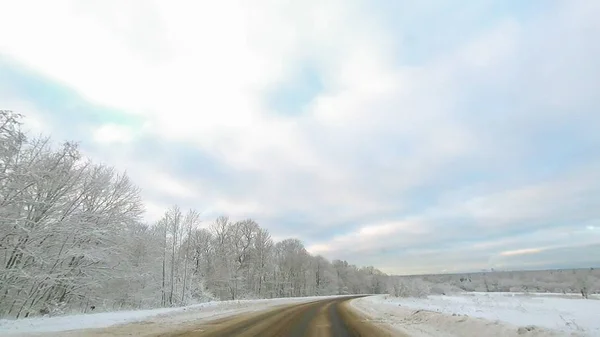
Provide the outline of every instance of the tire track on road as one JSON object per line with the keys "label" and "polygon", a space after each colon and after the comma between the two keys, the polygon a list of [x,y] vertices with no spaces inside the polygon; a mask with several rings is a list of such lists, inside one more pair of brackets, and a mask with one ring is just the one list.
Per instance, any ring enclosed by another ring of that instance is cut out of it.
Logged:
{"label": "tire track on road", "polygon": [[322,300],[290,306],[255,315],[242,315],[226,320],[204,324],[193,330],[164,336],[175,337],[290,337],[373,337],[394,336],[391,332],[371,324],[365,319],[347,306],[347,301],[361,296]]}

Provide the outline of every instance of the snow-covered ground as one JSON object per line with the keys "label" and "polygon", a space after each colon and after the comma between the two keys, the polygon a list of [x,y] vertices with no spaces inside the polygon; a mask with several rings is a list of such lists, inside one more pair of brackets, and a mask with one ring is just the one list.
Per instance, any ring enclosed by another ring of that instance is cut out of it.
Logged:
{"label": "snow-covered ground", "polygon": [[[559,294],[481,293],[466,293],[461,295],[443,296],[431,296],[422,299],[412,298],[397,298],[385,295],[373,296],[352,300],[352,306],[376,322],[388,324],[409,336],[417,337],[432,336],[440,337],[475,336],[501,337],[518,336],[600,336],[600,301],[598,297],[587,300],[574,296]],[[149,310],[127,311],[55,317],[45,317],[16,320],[0,320],[0,336],[60,336],[63,332],[71,330],[90,329],[142,322],[154,324],[151,329],[169,328],[173,326],[256,311],[265,310],[278,305],[306,302],[326,298],[324,297],[309,297],[262,300],[250,300],[211,302],[178,308],[168,308]]]}
{"label": "snow-covered ground", "polygon": [[144,310],[111,312],[62,316],[56,317],[42,317],[13,320],[0,320],[0,336],[13,336],[73,330],[101,328],[117,325],[139,322],[153,322],[163,324],[178,324],[205,319],[215,319],[227,316],[249,312],[264,310],[278,305],[300,303],[328,298],[326,296],[314,297],[270,299],[209,302],[185,307]]}
{"label": "snow-covered ground", "polygon": [[487,293],[467,293],[459,295],[445,296],[438,295],[425,298],[397,298],[383,295],[357,299],[352,302],[353,306],[375,320],[389,324],[411,336],[562,336],[566,335],[583,336],[600,336],[600,300],[596,298],[585,300],[580,297],[558,294]]}

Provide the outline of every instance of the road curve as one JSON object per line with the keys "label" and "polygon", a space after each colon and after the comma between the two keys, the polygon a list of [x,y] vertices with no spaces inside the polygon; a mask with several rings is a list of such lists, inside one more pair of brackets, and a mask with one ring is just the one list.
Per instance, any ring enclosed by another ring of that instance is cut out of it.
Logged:
{"label": "road curve", "polygon": [[348,301],[358,297],[344,297],[286,306],[260,313],[240,315],[209,322],[197,326],[192,330],[160,335],[164,337],[255,337],[344,337],[367,336],[372,337],[395,336],[390,332],[367,322],[348,306]]}

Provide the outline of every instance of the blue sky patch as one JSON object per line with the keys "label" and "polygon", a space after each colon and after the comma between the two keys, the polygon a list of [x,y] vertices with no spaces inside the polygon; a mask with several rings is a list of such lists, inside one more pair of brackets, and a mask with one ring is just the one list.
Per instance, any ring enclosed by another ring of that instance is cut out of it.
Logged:
{"label": "blue sky patch", "polygon": [[296,69],[288,80],[282,83],[277,84],[266,96],[267,104],[271,111],[277,114],[287,116],[293,116],[301,114],[302,112],[324,88],[318,68],[308,63]]}

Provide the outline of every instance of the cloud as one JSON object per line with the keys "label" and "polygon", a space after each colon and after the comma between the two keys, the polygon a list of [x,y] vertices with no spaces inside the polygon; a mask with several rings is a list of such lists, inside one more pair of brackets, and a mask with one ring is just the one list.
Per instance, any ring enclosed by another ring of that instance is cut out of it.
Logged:
{"label": "cloud", "polygon": [[[600,235],[593,230],[600,218],[596,200],[600,195],[597,166],[592,166],[585,170],[566,173],[551,180],[507,189],[505,185],[492,186],[488,184],[483,189],[457,193],[453,191],[441,196],[439,203],[414,214],[399,216],[397,221],[371,224],[313,245],[308,247],[312,252],[332,256],[345,256],[386,266],[388,271],[425,272],[427,268],[443,270],[451,266],[456,270],[477,270],[495,268],[518,269],[531,266],[520,266],[517,257],[526,253],[549,253],[541,256],[542,262],[537,261],[539,267],[551,267],[553,262],[546,257],[555,250],[575,249],[569,254],[575,259],[580,258],[588,263],[598,264],[597,258],[585,256],[587,251],[586,247],[600,244]],[[579,258],[577,246],[582,253]]]}
{"label": "cloud", "polygon": [[[478,1],[449,6],[439,2],[329,1],[283,2],[266,1],[174,2],[161,1],[99,2],[25,0],[3,4],[8,10],[0,12],[0,30],[17,32],[0,38],[0,102],[28,114],[30,129],[50,132],[62,139],[79,139],[87,156],[127,171],[142,188],[150,222],[171,204],[202,209],[207,220],[219,214],[255,218],[278,237],[299,236],[312,251],[362,264],[374,264],[392,272],[422,272],[446,270],[476,270],[499,265],[519,267],[519,262],[546,267],[561,263],[555,252],[573,247],[568,256],[578,257],[599,241],[594,231],[582,229],[598,227],[600,142],[597,89],[600,76],[600,50],[595,42],[600,26],[596,20],[600,7],[592,2],[559,3]],[[508,254],[533,248],[544,249],[538,254]]]}
{"label": "cloud", "polygon": [[528,254],[536,254],[541,252],[544,250],[537,248],[526,248],[524,249],[514,250],[501,252],[500,255],[503,256],[512,256]]}
{"label": "cloud", "polygon": [[404,245],[417,238],[431,233],[425,224],[415,220],[409,219],[404,221],[388,222],[367,225],[359,228],[354,232],[345,234],[335,237],[326,243],[314,245],[307,248],[309,251],[315,254],[325,254],[351,250],[355,253],[368,253],[404,244]]}
{"label": "cloud", "polygon": [[93,138],[96,142],[101,143],[126,143],[131,141],[134,136],[131,129],[125,126],[118,125],[112,124],[104,124],[97,128],[94,132]]}

